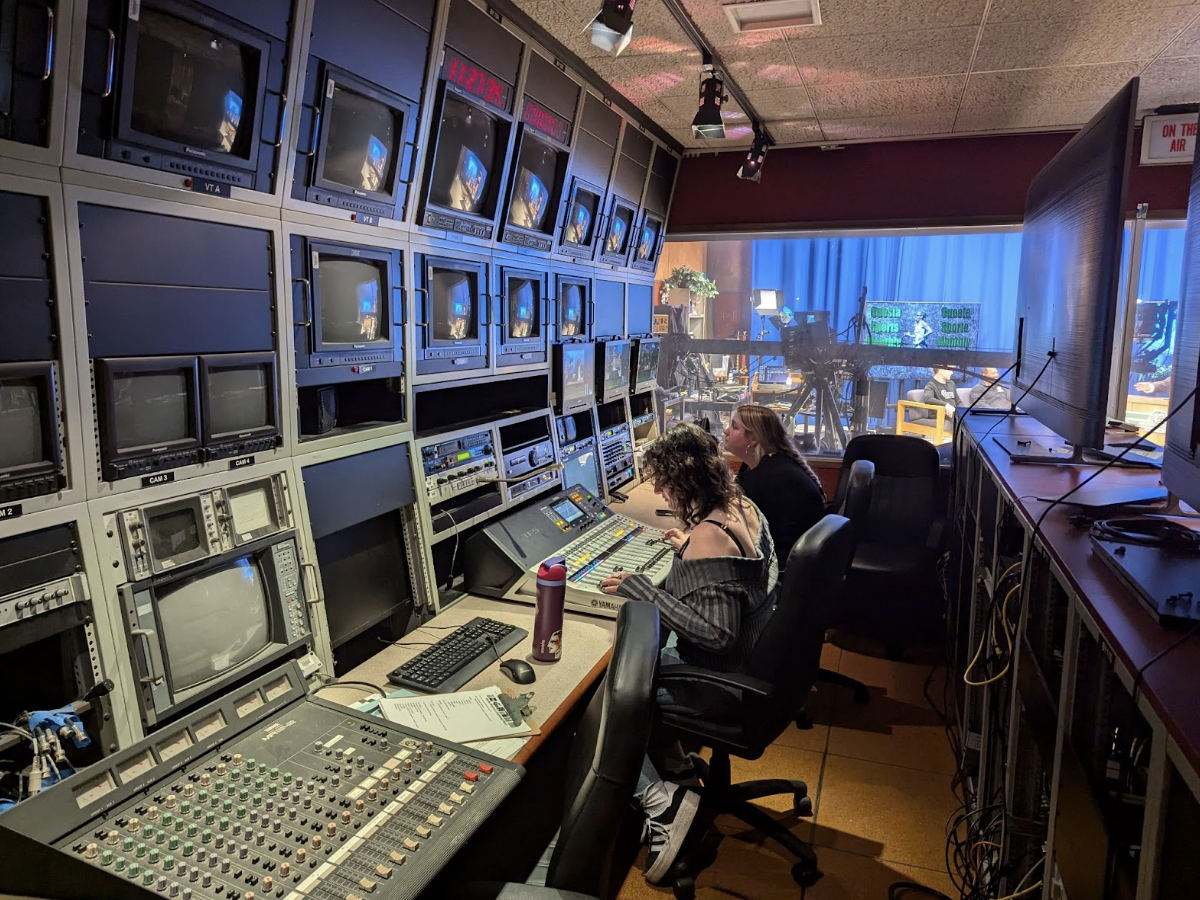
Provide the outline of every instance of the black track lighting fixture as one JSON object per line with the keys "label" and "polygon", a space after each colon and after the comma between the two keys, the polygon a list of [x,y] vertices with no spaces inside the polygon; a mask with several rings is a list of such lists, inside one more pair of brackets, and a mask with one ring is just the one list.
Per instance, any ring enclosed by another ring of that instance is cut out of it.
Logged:
{"label": "black track lighting fixture", "polygon": [[637,0],[603,0],[600,12],[590,24],[590,40],[593,45],[615,56],[619,55],[628,45],[632,37],[633,12]]}
{"label": "black track lighting fixture", "polygon": [[754,139],[742,165],[738,170],[737,175],[740,179],[756,182],[760,180],[767,150],[771,144],[760,128],[757,122],[754,122]]}
{"label": "black track lighting fixture", "polygon": [[726,137],[722,110],[723,103],[728,99],[724,89],[724,76],[713,64],[709,55],[705,52],[699,90],[699,107],[692,123],[693,136],[698,139],[722,139]]}

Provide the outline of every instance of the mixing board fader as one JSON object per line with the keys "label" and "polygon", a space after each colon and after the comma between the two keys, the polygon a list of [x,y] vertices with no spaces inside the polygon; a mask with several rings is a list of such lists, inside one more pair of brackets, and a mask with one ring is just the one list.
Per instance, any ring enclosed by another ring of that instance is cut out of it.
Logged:
{"label": "mixing board fader", "polygon": [[306,699],[301,671],[292,663],[145,742],[116,755],[10,811],[0,823],[66,853],[71,864],[97,867],[138,887],[145,896],[198,900],[365,900],[415,897],[522,777],[522,768],[321,700]]}

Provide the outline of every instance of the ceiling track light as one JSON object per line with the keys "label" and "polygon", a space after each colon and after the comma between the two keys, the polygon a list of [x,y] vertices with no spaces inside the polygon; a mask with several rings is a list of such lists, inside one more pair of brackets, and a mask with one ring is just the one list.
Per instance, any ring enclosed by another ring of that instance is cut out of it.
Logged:
{"label": "ceiling track light", "polygon": [[737,175],[740,179],[756,182],[760,181],[765,158],[770,142],[755,122],[754,127],[754,139],[742,165],[738,170]]}
{"label": "ceiling track light", "polygon": [[722,105],[728,99],[724,89],[724,79],[722,73],[716,69],[706,53],[699,88],[699,104],[697,113],[692,122],[693,136],[698,139],[724,139],[726,135],[722,113]]}
{"label": "ceiling track light", "polygon": [[591,44],[617,57],[630,43],[632,36],[632,19],[636,0],[603,0],[601,10],[589,25]]}

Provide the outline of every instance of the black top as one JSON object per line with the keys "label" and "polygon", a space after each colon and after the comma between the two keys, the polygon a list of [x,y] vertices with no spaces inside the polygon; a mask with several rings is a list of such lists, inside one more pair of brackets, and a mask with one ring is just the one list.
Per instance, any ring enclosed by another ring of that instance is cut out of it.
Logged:
{"label": "black top", "polygon": [[775,545],[780,570],[785,568],[788,555],[796,541],[825,515],[825,503],[820,486],[799,463],[786,455],[777,453],[766,457],[753,469],[743,463],[736,478],[747,497],[759,508],[765,517]]}
{"label": "black top", "polygon": [[[701,524],[706,522],[715,525],[725,532],[732,542],[736,545],[740,555],[744,557],[748,556],[741,541],[737,536],[727,525],[716,520],[708,519],[703,519]],[[679,548],[676,552],[677,556],[682,558],[691,538],[689,536]]]}

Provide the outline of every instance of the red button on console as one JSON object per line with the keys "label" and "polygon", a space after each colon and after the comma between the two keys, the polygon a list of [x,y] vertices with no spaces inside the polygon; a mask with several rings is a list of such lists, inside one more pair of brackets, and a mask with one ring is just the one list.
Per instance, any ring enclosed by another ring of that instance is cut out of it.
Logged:
{"label": "red button on console", "polygon": [[492,765],[486,763],[482,763],[477,767],[481,773],[485,775],[489,775],[493,773],[494,769]]}
{"label": "red button on console", "polygon": [[472,782],[476,782],[478,779],[478,773],[469,770],[464,773],[464,777],[467,781]]}

